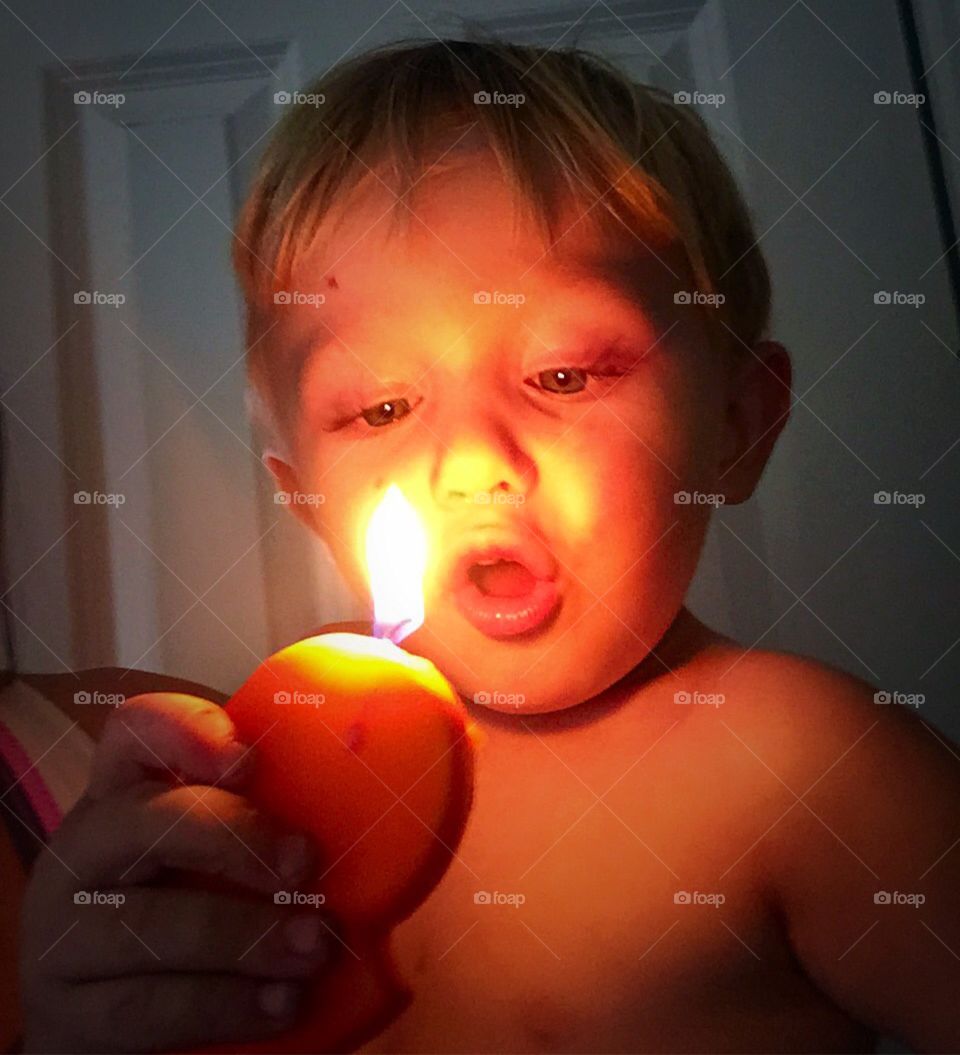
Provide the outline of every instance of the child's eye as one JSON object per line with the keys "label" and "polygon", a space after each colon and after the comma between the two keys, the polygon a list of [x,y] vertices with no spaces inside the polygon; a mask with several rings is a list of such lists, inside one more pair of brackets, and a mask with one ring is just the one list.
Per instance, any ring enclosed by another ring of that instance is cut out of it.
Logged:
{"label": "child's eye", "polygon": [[584,390],[590,373],[584,369],[564,367],[540,371],[535,377],[537,385],[547,391],[559,394],[574,394]]}
{"label": "child's eye", "polygon": [[575,396],[586,388],[588,381],[595,381],[599,386],[621,376],[623,371],[618,369],[605,369],[601,367],[586,368],[579,366],[557,366],[549,370],[541,370],[532,377],[526,379],[526,383],[536,388],[551,392],[557,396]]}
{"label": "child's eye", "polygon": [[361,410],[360,414],[369,426],[376,427],[381,427],[395,423],[408,415],[413,410],[407,398],[400,399],[383,401],[365,409]]}

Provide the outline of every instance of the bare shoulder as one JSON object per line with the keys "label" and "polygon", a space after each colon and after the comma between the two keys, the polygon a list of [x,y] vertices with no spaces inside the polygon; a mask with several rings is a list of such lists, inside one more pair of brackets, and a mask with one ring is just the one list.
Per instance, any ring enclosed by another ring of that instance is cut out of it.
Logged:
{"label": "bare shoulder", "polygon": [[[947,827],[960,835],[960,746],[923,716],[921,698],[881,688],[861,678],[814,659],[790,653],[741,649],[733,643],[717,649],[708,666],[715,690],[725,695],[717,715],[775,770],[783,783],[785,799],[820,805],[857,823],[872,813],[872,823],[860,824],[856,834],[861,839],[874,829],[882,841],[895,829],[905,834],[925,826],[917,824],[919,816],[933,822],[953,817]],[[804,808],[809,823],[823,829]],[[877,851],[889,850],[889,843],[880,843]]]}
{"label": "bare shoulder", "polygon": [[924,716],[916,700],[884,692],[863,679],[811,659],[786,653],[740,649],[733,643],[721,643],[705,659],[701,684],[724,696],[721,704],[698,718],[716,749],[739,761],[745,811],[757,834],[750,854],[780,909],[795,955],[818,986],[862,1022],[899,1037],[919,1050],[956,1050],[960,1029],[955,1013],[956,986],[960,983],[960,917],[955,892],[960,884],[960,747]]}
{"label": "bare shoulder", "polygon": [[892,785],[907,782],[917,789],[960,791],[960,747],[924,717],[915,697],[882,689],[864,679],[810,657],[772,650],[747,649],[728,638],[717,638],[692,666],[694,684],[712,706],[695,708],[718,741],[723,734],[735,740],[744,754],[743,767],[780,786],[787,804],[803,794],[805,802],[835,795],[850,803],[852,787],[860,787],[859,802],[874,796],[889,798]]}
{"label": "bare shoulder", "polygon": [[922,725],[913,707],[902,705],[885,705],[886,696],[876,686],[862,678],[811,657],[775,650],[749,649],[728,638],[716,635],[689,668],[702,693],[710,697],[716,716],[743,733],[758,738],[758,744],[774,752],[779,759],[802,765],[814,761],[809,755],[825,757],[840,744],[848,747],[875,726],[888,726],[899,735],[920,735]]}
{"label": "bare shoulder", "polygon": [[798,811],[798,800],[809,792],[813,798],[836,791],[855,767],[876,765],[876,751],[888,756],[905,737],[915,743],[936,740],[906,708],[875,704],[876,687],[861,678],[805,656],[773,650],[750,649],[729,638],[710,632],[690,660],[675,668],[675,677],[661,677],[665,692],[684,706],[670,709],[681,723],[682,737],[677,746],[689,758],[696,758],[696,769],[725,790],[730,812],[741,816],[745,830],[758,840],[757,863],[775,842],[774,834],[789,830],[779,818]]}

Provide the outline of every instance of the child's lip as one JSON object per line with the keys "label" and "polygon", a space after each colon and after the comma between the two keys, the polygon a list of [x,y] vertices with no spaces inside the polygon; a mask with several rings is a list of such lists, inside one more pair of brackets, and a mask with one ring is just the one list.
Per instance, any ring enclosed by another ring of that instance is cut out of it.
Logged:
{"label": "child's lip", "polygon": [[[448,579],[449,590],[458,609],[465,619],[486,635],[496,638],[511,637],[537,629],[555,612],[561,597],[556,581],[557,562],[553,555],[531,530],[520,537],[513,531],[500,527],[492,527],[477,533],[477,537],[453,562]],[[525,595],[514,597],[489,596],[482,592],[469,576],[470,568],[481,561],[492,562],[499,560],[514,561],[524,566],[535,580],[531,590]]]}
{"label": "child's lip", "polygon": [[513,532],[500,528],[489,528],[484,531],[478,531],[474,541],[470,544],[454,559],[448,578],[448,588],[455,593],[469,583],[469,569],[479,562],[490,562],[498,560],[514,561],[522,565],[538,580],[552,581],[556,578],[557,562],[547,547],[531,532],[520,538]]}
{"label": "child's lip", "polygon": [[535,579],[533,587],[526,595],[511,597],[490,596],[483,593],[473,582],[469,581],[454,594],[455,605],[466,620],[487,636],[495,638],[514,637],[540,628],[556,611],[560,598],[558,586],[553,580]]}

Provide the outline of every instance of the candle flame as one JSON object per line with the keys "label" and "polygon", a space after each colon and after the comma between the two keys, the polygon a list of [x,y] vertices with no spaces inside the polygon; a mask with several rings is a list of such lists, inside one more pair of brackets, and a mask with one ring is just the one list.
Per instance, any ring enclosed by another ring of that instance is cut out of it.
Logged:
{"label": "candle flame", "polygon": [[424,620],[423,582],[427,553],[426,533],[414,509],[396,484],[391,484],[371,517],[366,534],[366,559],[370,586],[374,604],[374,636],[388,638],[397,644],[421,626]]}

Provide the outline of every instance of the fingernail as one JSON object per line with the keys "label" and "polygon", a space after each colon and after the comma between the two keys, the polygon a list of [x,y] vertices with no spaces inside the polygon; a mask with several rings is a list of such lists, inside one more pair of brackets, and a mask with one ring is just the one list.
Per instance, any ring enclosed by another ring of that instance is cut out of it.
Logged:
{"label": "fingernail", "polygon": [[288,983],[269,983],[260,987],[258,994],[258,1001],[261,1008],[264,1012],[274,1018],[280,1019],[290,1017],[295,1009],[299,995],[299,987]]}
{"label": "fingernail", "polygon": [[290,920],[285,924],[284,933],[288,947],[294,952],[305,955],[323,951],[321,944],[321,935],[322,923],[317,915],[296,917]]}
{"label": "fingernail", "polygon": [[277,856],[278,869],[284,878],[291,881],[303,877],[312,863],[312,849],[306,837],[300,834],[286,835],[279,841]]}

